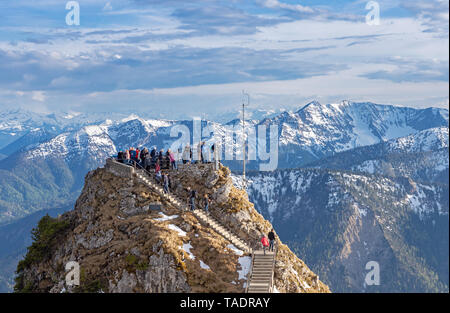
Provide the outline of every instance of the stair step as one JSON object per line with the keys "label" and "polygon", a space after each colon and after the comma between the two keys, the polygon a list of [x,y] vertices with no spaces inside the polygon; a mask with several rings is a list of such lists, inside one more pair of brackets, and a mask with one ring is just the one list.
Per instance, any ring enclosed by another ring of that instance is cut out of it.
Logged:
{"label": "stair step", "polygon": [[266,283],[270,283],[271,277],[271,275],[267,275],[265,276],[257,276],[259,277],[252,276],[251,279],[252,282],[259,282]]}
{"label": "stair step", "polygon": [[269,282],[272,276],[272,274],[270,273],[263,275],[252,275],[251,277],[252,281],[260,281]]}
{"label": "stair step", "polygon": [[250,287],[257,288],[267,288],[269,287],[269,283],[255,283],[251,282],[249,286],[250,289]]}
{"label": "stair step", "polygon": [[269,291],[269,287],[257,288],[250,288],[249,286],[248,293],[268,293]]}
{"label": "stair step", "polygon": [[250,286],[248,292],[251,293],[267,293],[269,291],[269,287],[255,288],[257,287],[250,288]]}
{"label": "stair step", "polygon": [[262,279],[257,279],[251,278],[250,284],[252,285],[253,284],[261,284],[270,285],[271,280],[270,278]]}

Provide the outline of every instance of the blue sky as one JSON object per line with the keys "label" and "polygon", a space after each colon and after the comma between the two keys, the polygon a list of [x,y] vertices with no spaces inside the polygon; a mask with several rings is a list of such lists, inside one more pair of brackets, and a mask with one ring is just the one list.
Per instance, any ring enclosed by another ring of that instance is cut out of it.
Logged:
{"label": "blue sky", "polygon": [[67,111],[128,112],[152,112],[155,117],[182,118],[201,114],[209,118],[238,110],[243,88],[250,94],[252,107],[264,109],[295,109],[312,100],[328,103],[346,99],[418,107],[448,107],[449,53],[448,30],[449,24],[448,1],[385,0],[377,2],[380,8],[380,25],[369,25],[365,23],[367,1],[226,0],[183,0],[80,0],[80,25],[66,25],[66,1],[56,0],[0,1],[0,108],[21,108],[41,112]]}

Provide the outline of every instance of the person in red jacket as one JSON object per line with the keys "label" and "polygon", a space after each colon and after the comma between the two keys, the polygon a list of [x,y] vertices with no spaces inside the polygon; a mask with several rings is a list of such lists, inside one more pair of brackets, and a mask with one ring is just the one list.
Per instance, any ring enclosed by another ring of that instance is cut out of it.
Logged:
{"label": "person in red jacket", "polygon": [[262,235],[261,242],[263,246],[264,254],[265,255],[266,253],[266,248],[270,247],[269,246],[269,241],[265,235]]}

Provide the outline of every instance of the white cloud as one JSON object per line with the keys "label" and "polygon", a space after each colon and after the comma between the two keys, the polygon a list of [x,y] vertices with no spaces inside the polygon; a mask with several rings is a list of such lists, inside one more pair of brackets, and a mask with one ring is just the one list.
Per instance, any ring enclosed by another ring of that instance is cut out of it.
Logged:
{"label": "white cloud", "polygon": [[303,13],[311,13],[315,11],[312,8],[298,4],[289,4],[281,2],[277,0],[264,0],[263,5],[269,8],[278,8],[285,9],[293,11],[295,11]]}
{"label": "white cloud", "polygon": [[33,91],[32,94],[32,100],[38,101],[40,102],[44,102],[46,99],[45,92],[43,91]]}
{"label": "white cloud", "polygon": [[113,8],[112,7],[111,2],[108,1],[103,8],[103,11],[112,11]]}
{"label": "white cloud", "polygon": [[[11,87],[10,93],[0,93],[0,101],[22,105],[45,104],[50,109],[73,106],[117,108],[158,104],[162,109],[177,104],[180,115],[184,109],[183,103],[197,103],[213,113],[221,104],[231,108],[236,98],[238,103],[241,89],[249,90],[255,100],[254,105],[276,106],[301,104],[311,98],[327,102],[348,99],[417,106],[448,105],[448,82],[442,79],[448,66],[448,37],[445,30],[436,26],[430,33],[430,24],[426,22],[433,14],[448,22],[448,13],[437,10],[432,6],[411,6],[418,12],[416,18],[383,18],[380,26],[368,26],[362,21],[335,19],[303,19],[257,27],[257,32],[240,34],[234,31],[240,26],[226,24],[216,26],[221,32],[205,33],[188,29],[166,9],[147,7],[142,10],[120,6],[118,2],[98,0],[99,10],[103,7],[107,11],[99,14],[106,18],[121,18],[129,14],[147,22],[136,27],[124,26],[70,29],[66,28],[24,28],[0,27],[2,34],[15,32],[49,40],[23,41],[0,40],[0,57],[16,62],[23,61],[14,71],[20,71],[20,79],[14,87],[8,74],[0,81],[2,88]],[[114,81],[122,79],[146,82],[156,75],[160,79],[175,78],[172,88],[153,88],[152,84],[131,87]],[[259,2],[268,8],[288,10],[303,13],[314,12],[315,8],[273,0]],[[240,66],[238,57],[230,61],[226,55],[207,50],[225,51],[244,57],[240,50],[251,55],[252,67]],[[133,62],[144,65],[162,55],[168,55],[152,68],[143,71],[141,67],[132,67]],[[199,75],[204,75],[209,79],[193,82]],[[409,74],[417,81],[401,81]],[[43,69],[41,73],[34,73],[38,63]],[[93,92],[88,86],[104,86]],[[110,75],[101,72],[113,68]],[[110,85],[118,89],[108,92]],[[382,71],[382,76],[370,75]],[[47,77],[48,83],[41,83]],[[225,70],[229,75],[222,75]]]}

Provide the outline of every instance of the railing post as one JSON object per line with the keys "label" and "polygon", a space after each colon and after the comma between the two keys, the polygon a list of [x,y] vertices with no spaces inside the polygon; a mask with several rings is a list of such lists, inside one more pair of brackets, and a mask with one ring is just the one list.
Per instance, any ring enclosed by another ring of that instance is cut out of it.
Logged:
{"label": "railing post", "polygon": [[252,275],[254,264],[254,251],[252,251],[252,255],[251,266],[250,270],[248,274],[246,288],[245,293],[248,293],[249,286],[251,281]]}

